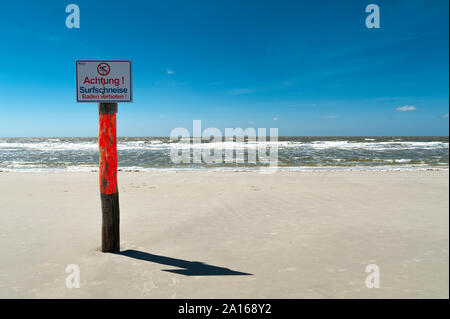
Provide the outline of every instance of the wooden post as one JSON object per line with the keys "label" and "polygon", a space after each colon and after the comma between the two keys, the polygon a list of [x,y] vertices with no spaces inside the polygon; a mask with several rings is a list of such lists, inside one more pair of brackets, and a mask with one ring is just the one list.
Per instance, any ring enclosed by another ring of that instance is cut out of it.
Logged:
{"label": "wooden post", "polygon": [[119,219],[119,199],[117,181],[117,149],[116,126],[116,115],[118,108],[117,103],[105,103],[99,102],[99,175],[102,210],[102,252],[116,252],[120,251]]}

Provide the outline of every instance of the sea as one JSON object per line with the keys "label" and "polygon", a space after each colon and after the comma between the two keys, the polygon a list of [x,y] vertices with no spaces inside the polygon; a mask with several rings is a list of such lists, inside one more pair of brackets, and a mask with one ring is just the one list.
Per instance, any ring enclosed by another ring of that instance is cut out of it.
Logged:
{"label": "sea", "polygon": [[[346,137],[278,137],[278,141],[269,142],[248,140],[241,141],[225,138],[221,141],[212,142],[192,143],[192,139],[188,141],[173,141],[168,137],[118,137],[118,166],[120,171],[167,171],[190,170],[216,170],[251,171],[269,165],[263,162],[249,163],[246,157],[243,162],[227,162],[219,160],[213,163],[187,161],[183,163],[175,163],[170,155],[175,151],[188,148],[191,155],[197,150],[216,152],[221,158],[225,158],[225,152],[235,152],[244,149],[244,156],[248,155],[248,150],[266,147],[267,156],[275,145],[278,153],[277,169],[297,171],[350,170],[449,170],[449,136],[423,137],[376,136]],[[53,137],[51,138],[0,138],[0,172],[74,171],[98,171],[98,138],[79,137]]]}

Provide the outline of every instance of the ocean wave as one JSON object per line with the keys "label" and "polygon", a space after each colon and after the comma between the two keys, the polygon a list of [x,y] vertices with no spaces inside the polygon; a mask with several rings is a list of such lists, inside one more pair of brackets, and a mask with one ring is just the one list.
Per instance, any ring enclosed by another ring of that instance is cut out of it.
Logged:
{"label": "ocean wave", "polygon": [[343,140],[345,141],[314,141],[310,143],[294,142],[289,143],[287,147],[292,147],[294,148],[299,147],[321,149],[362,149],[373,150],[414,149],[444,149],[449,148],[449,142],[407,142],[403,141],[381,142],[353,142]]}
{"label": "ocean wave", "polygon": [[[153,141],[119,141],[117,145],[118,150],[157,150],[184,149],[188,148],[199,149],[253,149],[267,147],[289,148],[308,149],[356,149],[379,150],[386,150],[429,149],[449,149],[449,142],[418,142],[400,141],[378,142],[371,141],[363,142],[354,142],[345,140],[339,141],[313,141],[309,142],[271,141],[259,141],[237,142],[228,141],[222,142],[197,143],[181,142],[165,142],[158,140]],[[0,151],[36,150],[39,151],[66,151],[89,150],[96,151],[98,147],[97,141],[87,142],[64,142],[56,141],[34,142],[0,142]]]}
{"label": "ocean wave", "polygon": [[[245,156],[247,150],[278,150],[279,166],[285,169],[295,167],[323,168],[328,169],[333,166],[352,169],[356,167],[385,167],[392,166],[404,168],[410,167],[447,167],[449,159],[448,152],[449,148],[448,137],[397,138],[389,137],[333,137],[325,138],[315,137],[309,138],[299,137],[287,138],[280,137],[280,141],[233,141],[227,138],[222,142],[206,142],[199,144],[191,144],[191,138],[185,139],[185,142],[173,142],[168,138],[118,138],[119,167],[132,170],[193,169],[208,169],[220,167],[229,170],[231,165],[218,163],[213,165],[202,164],[190,165],[179,165],[172,163],[170,155],[172,150],[201,150],[203,154],[213,149],[222,151],[222,155],[229,154],[228,150],[242,151]],[[96,170],[98,165],[98,142],[96,138],[0,138],[0,170]],[[233,164],[231,169],[252,169],[264,166],[246,163]]]}
{"label": "ocean wave", "polygon": [[[322,166],[303,166],[281,167],[202,167],[198,168],[188,167],[183,168],[179,167],[153,168],[149,168],[134,166],[129,167],[119,167],[118,172],[172,172],[195,171],[222,172],[262,172],[266,171],[277,172],[295,172],[338,171],[431,171],[450,171],[448,166],[437,167],[433,166],[354,166],[350,167],[330,166],[320,167]],[[40,167],[34,166],[35,167],[0,168],[0,173],[5,172],[22,172],[26,173],[39,172],[98,172],[98,167],[82,166],[70,166],[63,168]]]}

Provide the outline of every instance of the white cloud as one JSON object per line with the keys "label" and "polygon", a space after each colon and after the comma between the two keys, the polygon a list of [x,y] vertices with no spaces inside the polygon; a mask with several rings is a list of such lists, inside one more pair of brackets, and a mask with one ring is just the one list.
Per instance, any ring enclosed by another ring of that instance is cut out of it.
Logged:
{"label": "white cloud", "polygon": [[449,118],[449,114],[446,114],[442,115],[442,118],[447,119]]}
{"label": "white cloud", "polygon": [[277,121],[278,119],[279,118],[275,117],[274,116],[273,121]]}
{"label": "white cloud", "polygon": [[169,74],[170,75],[175,73],[172,69],[168,68],[166,70],[168,75]]}
{"label": "white cloud", "polygon": [[414,110],[418,109],[414,106],[410,105],[405,105],[403,106],[397,107],[396,110],[400,112],[416,111]]}

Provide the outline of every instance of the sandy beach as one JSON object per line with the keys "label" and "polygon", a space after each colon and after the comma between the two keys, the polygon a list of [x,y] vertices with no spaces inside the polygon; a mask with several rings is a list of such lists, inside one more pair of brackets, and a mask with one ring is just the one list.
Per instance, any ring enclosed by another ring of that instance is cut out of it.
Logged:
{"label": "sandy beach", "polygon": [[[280,172],[267,175],[249,172],[225,172],[187,171],[186,172],[118,173],[121,211],[121,254],[100,253],[101,214],[97,172],[23,173],[0,172],[0,298],[449,298],[449,171]],[[80,267],[80,288],[66,289],[66,267],[71,263]],[[380,288],[367,288],[365,267],[374,263],[380,267]]]}

